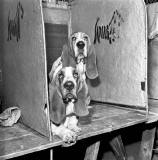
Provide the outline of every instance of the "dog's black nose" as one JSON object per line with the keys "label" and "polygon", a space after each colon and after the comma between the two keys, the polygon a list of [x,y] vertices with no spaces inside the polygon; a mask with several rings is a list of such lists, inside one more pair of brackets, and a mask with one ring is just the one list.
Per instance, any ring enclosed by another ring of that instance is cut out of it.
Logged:
{"label": "dog's black nose", "polygon": [[82,41],[78,41],[80,42],[76,42],[78,43],[76,44],[79,49],[83,49],[85,45],[86,44]]}
{"label": "dog's black nose", "polygon": [[72,81],[68,81],[64,84],[64,88],[66,88],[68,90],[72,90],[74,87],[74,83]]}

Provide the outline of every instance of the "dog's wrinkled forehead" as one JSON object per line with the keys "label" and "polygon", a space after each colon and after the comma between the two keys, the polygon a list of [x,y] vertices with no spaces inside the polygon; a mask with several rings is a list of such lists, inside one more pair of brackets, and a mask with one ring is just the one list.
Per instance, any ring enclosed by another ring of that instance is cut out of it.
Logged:
{"label": "dog's wrinkled forehead", "polygon": [[61,69],[58,74],[58,78],[60,82],[64,82],[69,80],[74,81],[74,79],[77,75],[77,73],[75,69],[76,68],[70,67],[65,67]]}
{"label": "dog's wrinkled forehead", "polygon": [[89,44],[90,39],[88,35],[86,33],[80,32],[76,32],[71,35],[71,40],[72,42],[76,42],[77,43],[79,41],[88,42]]}

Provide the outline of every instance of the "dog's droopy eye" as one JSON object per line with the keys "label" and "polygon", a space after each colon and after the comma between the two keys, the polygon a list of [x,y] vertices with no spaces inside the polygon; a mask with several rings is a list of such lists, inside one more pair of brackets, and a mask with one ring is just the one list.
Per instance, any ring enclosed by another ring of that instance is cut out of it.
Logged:
{"label": "dog's droopy eye", "polygon": [[76,37],[72,37],[72,41],[75,41],[76,39]]}
{"label": "dog's droopy eye", "polygon": [[86,36],[82,37],[84,38],[84,40],[88,41],[88,37]]}
{"label": "dog's droopy eye", "polygon": [[73,73],[74,78],[78,78],[78,73],[76,72]]}
{"label": "dog's droopy eye", "polygon": [[60,73],[59,73],[58,77],[61,81],[64,77],[64,76],[62,72]]}

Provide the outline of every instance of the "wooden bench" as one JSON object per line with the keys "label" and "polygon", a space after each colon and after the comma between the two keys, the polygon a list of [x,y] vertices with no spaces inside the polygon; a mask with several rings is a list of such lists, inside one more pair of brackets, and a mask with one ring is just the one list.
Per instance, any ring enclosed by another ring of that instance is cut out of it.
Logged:
{"label": "wooden bench", "polygon": [[[111,132],[119,129],[131,126],[138,124],[147,122],[148,119],[145,112],[144,113],[139,111],[134,110],[125,108],[117,107],[114,105],[105,104],[103,105],[98,104],[91,107],[90,111],[90,115],[81,119],[80,120],[80,127],[82,128],[82,132],[78,139],[79,140],[98,135]],[[30,153],[47,149],[51,149],[62,144],[62,141],[56,137],[53,138],[55,139],[51,142],[41,135],[29,128],[19,123],[20,124],[17,124],[12,127],[1,127],[0,130],[0,159],[7,159],[11,158],[16,157]],[[90,146],[87,146],[87,152],[86,150],[85,160],[91,159],[92,160],[96,159],[99,149],[100,141],[99,141]],[[118,137],[114,137],[114,139],[110,141],[111,146],[118,146],[117,143],[122,140],[121,139],[118,134]],[[115,147],[113,147],[114,151],[114,152],[118,150],[120,149],[116,147]],[[155,116],[151,114],[150,116],[151,118],[155,118]]]}

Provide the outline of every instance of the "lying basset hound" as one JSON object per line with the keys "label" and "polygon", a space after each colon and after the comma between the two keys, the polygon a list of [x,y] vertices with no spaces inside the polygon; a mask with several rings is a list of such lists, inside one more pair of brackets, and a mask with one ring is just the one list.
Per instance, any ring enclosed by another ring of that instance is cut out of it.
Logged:
{"label": "lying basset hound", "polygon": [[[77,126],[78,122],[78,116],[84,116],[88,114],[87,101],[88,89],[86,84],[85,86],[85,81],[81,80],[81,76],[80,75],[76,69],[70,66],[68,67],[64,67],[58,66],[58,69],[55,70],[49,74],[50,81],[49,86],[49,93],[50,111],[51,127],[53,135],[57,135],[58,136],[64,141],[66,145],[70,145],[75,143],[78,135],[78,133],[82,130]],[[57,66],[52,66],[55,67]]]}

